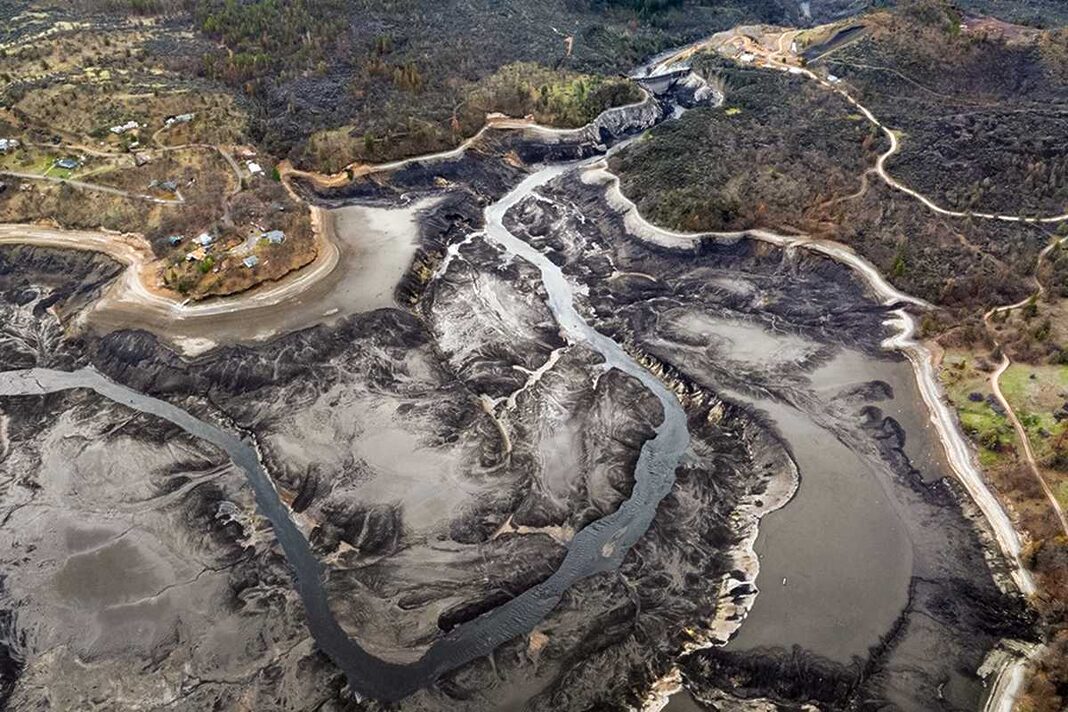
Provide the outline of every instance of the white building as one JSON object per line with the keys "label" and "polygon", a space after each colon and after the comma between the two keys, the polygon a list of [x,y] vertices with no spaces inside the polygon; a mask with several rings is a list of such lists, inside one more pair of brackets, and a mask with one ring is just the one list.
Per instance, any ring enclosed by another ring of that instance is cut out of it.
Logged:
{"label": "white building", "polygon": [[168,127],[178,124],[187,123],[193,120],[195,113],[187,113],[170,117],[166,119],[165,124]]}
{"label": "white building", "polygon": [[247,161],[246,165],[251,175],[262,175],[264,171],[262,167],[256,162],[252,161]]}
{"label": "white building", "polygon": [[138,122],[131,120],[124,124],[114,126],[109,129],[111,133],[118,135],[140,128],[140,124]]}

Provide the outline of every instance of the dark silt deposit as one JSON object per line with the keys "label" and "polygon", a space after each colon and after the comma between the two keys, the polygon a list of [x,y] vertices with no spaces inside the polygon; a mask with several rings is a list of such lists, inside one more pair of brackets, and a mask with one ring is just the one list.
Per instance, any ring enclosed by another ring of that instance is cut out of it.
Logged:
{"label": "dark silt deposit", "polygon": [[[694,529],[686,556],[669,542],[682,541],[677,521],[652,522],[660,500],[688,491],[686,500],[664,504],[691,519],[710,503],[729,511],[732,492],[749,488],[747,470],[765,472],[781,458],[771,443],[754,455],[732,443],[756,444],[766,437],[742,416],[710,419],[691,436],[677,396],[613,342],[589,329],[571,306],[570,288],[556,267],[501,228],[506,207],[556,171],[523,182],[512,199],[487,213],[494,243],[527,255],[518,260],[480,240],[461,246],[451,267],[429,282],[417,316],[397,309],[377,310],[332,330],[321,327],[277,340],[261,349],[223,349],[190,363],[179,360],[142,332],[120,332],[72,345],[71,369],[90,363],[123,382],[171,398],[166,402],[123,386],[94,370],[53,370],[48,352],[21,360],[4,374],[5,405],[87,388],[116,404],[169,422],[196,439],[224,451],[252,485],[258,507],[294,574],[308,628],[318,648],[341,667],[355,692],[386,700],[404,697],[450,670],[475,661],[412,700],[415,706],[491,693],[483,677],[512,676],[526,695],[551,708],[579,694],[618,700],[637,693],[630,670],[646,657],[632,644],[638,618],[678,635],[687,616],[710,617],[715,596],[660,601],[669,575],[675,588],[717,575],[730,535],[721,519]],[[671,490],[679,458],[695,444],[728,457],[685,467],[682,476],[696,480]],[[612,665],[616,676],[587,691],[564,682],[588,664]],[[24,676],[38,673],[33,642],[23,637],[17,654],[29,664]],[[276,482],[271,481],[242,430],[254,432]],[[48,625],[10,601],[19,625]],[[162,568],[144,590],[176,588]],[[227,516],[255,518],[228,499]],[[399,465],[390,454],[401,447],[412,456]],[[632,548],[646,554],[618,570]],[[721,405],[707,398],[693,405],[705,411]],[[493,307],[472,319],[470,304]],[[15,689],[15,698],[27,702],[34,692]],[[428,229],[451,230],[454,224],[428,223]],[[515,638],[527,633],[530,639],[516,649]],[[487,575],[471,580],[473,564]]]}
{"label": "dark silt deposit", "polygon": [[[606,143],[668,115],[658,104],[596,131],[549,138],[528,132],[488,137],[495,147],[397,168],[329,190],[300,183],[307,196],[340,212],[358,204],[396,205],[429,195],[444,196],[422,214],[410,266],[391,284],[392,302],[251,346],[222,346],[187,361],[143,330],[74,336],[79,312],[118,270],[106,260],[46,250],[0,249],[0,534],[9,552],[0,561],[0,676],[10,708],[112,709],[114,700],[179,709],[583,710],[640,707],[655,681],[680,668],[691,706],[731,698],[766,698],[790,707],[810,702],[832,710],[887,704],[903,709],[977,708],[983,695],[978,666],[999,639],[1030,637],[1028,611],[996,587],[977,529],[928,434],[906,363],[882,351],[886,313],[842,265],[744,239],[671,251],[630,236],[580,162],[531,168],[531,161],[579,160],[602,153]],[[791,489],[800,474],[796,500],[764,519],[758,596],[744,564],[757,517]]]}
{"label": "dark silt deposit", "polygon": [[751,240],[696,242],[691,249],[669,250],[628,236],[620,218],[606,205],[602,187],[578,174],[562,177],[514,212],[512,229],[543,251],[589,291],[583,305],[596,327],[663,367],[691,389],[706,389],[750,411],[785,443],[801,474],[798,492],[786,507],[765,517],[755,548],[761,562],[759,594],[745,623],[727,646],[703,649],[682,658],[683,679],[696,700],[722,700],[724,695],[841,709],[878,700],[899,709],[979,708],[985,688],[976,673],[988,651],[1004,638],[1032,638],[1031,615],[1020,599],[1002,594],[988,566],[970,502],[953,479],[931,429],[908,362],[883,350],[882,341],[891,334],[884,306],[873,303],[851,273],[828,259]]}

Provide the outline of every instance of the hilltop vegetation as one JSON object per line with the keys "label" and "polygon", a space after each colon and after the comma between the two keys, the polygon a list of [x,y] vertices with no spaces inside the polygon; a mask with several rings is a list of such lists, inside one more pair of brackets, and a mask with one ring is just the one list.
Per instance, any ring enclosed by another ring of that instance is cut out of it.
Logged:
{"label": "hilltop vegetation", "polygon": [[[189,48],[187,62],[212,81],[226,85],[253,107],[250,139],[274,153],[310,168],[337,168],[351,161],[388,159],[452,147],[476,130],[485,119],[475,111],[523,111],[571,125],[612,99],[627,100],[631,95],[610,84],[603,92],[593,84],[626,71],[657,52],[742,22],[769,22],[786,19],[777,0],[547,0],[535,4],[519,0],[462,0],[445,4],[423,0],[259,0],[82,0],[82,7],[116,15],[160,14],[172,23],[183,23],[217,45],[213,49]],[[550,99],[509,96],[498,91],[502,80],[509,80],[522,73],[521,94],[541,94],[547,86]],[[558,91],[577,80],[589,86],[589,97],[573,91]]]}
{"label": "hilltop vegetation", "polygon": [[488,113],[501,113],[514,117],[533,116],[539,123],[564,128],[581,127],[609,107],[636,102],[643,96],[637,85],[624,79],[549,69],[535,63],[508,64],[471,87],[466,97],[453,110],[447,125],[409,118],[402,133],[359,132],[359,126],[351,125],[317,133],[307,140],[300,155],[302,162],[313,165],[326,172],[333,173],[354,162],[380,162],[403,155],[417,154],[447,148],[477,132],[485,122]]}
{"label": "hilltop vegetation", "polygon": [[1058,0],[959,0],[958,5],[971,14],[993,16],[1011,22],[1042,28],[1054,28],[1068,24],[1068,3]]}
{"label": "hilltop vegetation", "polygon": [[692,231],[717,231],[792,226],[798,229],[814,229],[813,212],[820,204],[859,189],[861,175],[870,166],[885,140],[840,97],[822,90],[809,80],[756,69],[741,68],[706,55],[695,64],[706,76],[714,76],[727,89],[724,108],[695,110],[655,130],[648,138],[629,147],[613,161],[612,168],[621,174],[624,191],[635,199],[643,214],[661,224]]}
{"label": "hilltop vegetation", "polygon": [[[587,84],[623,73],[660,51],[738,24],[816,21],[865,8],[866,0],[817,0],[809,4],[813,18],[806,19],[795,3],[776,0],[541,0],[462,0],[445,4],[417,0],[75,0],[75,12],[164,20],[174,29],[187,28],[212,42],[206,46],[186,42],[182,33],[172,33],[172,41],[183,45],[166,47],[167,60],[228,88],[251,108],[249,140],[306,168],[332,170],[354,161],[379,161],[449,148],[476,131],[485,119],[477,111],[521,111],[570,126],[613,99],[628,100],[629,94],[615,87],[583,97],[568,96],[563,106],[554,99],[548,107],[536,95],[579,81]],[[514,97],[498,91],[502,75],[529,74]],[[34,4],[69,10],[72,4],[40,0]]]}
{"label": "hilltop vegetation", "polygon": [[232,83],[255,79],[269,73],[315,66],[326,61],[333,51],[339,50],[339,40],[346,29],[344,0],[264,0],[252,3],[225,1],[198,0],[194,14],[195,20],[202,32],[224,44],[230,50],[226,55],[210,55],[207,60],[208,74]]}
{"label": "hilltop vegetation", "polygon": [[[1051,239],[1044,226],[945,217],[864,174],[874,167],[875,154],[885,149],[884,138],[850,105],[813,82],[781,73],[722,65],[720,60],[698,57],[696,67],[726,85],[724,109],[693,112],[619,154],[614,163],[625,190],[647,216],[666,226],[689,230],[730,230],[757,227],[801,231],[851,244],[906,292],[956,310],[958,317],[1026,298],[1038,253]],[[941,0],[913,0],[892,11],[863,16],[869,37],[843,46],[810,66],[817,72],[832,73],[887,126],[899,132],[902,150],[886,163],[890,174],[949,208],[1023,214],[1056,214],[1068,211],[1068,123],[1064,110],[1068,88],[1055,77],[1060,35],[991,22],[962,27],[963,15]]]}
{"label": "hilltop vegetation", "polygon": [[1068,134],[1068,83],[1064,82],[1068,66],[1068,31],[1045,32],[996,21],[967,21],[953,5],[935,0],[906,2],[900,12],[875,14],[864,20],[870,31],[869,37],[826,56],[818,63],[850,83],[851,89],[886,125],[902,132],[902,149],[886,166],[897,177],[951,209],[1045,215],[1068,213],[1068,147],[1062,137]]}
{"label": "hilltop vegetation", "polygon": [[[771,19],[769,3],[720,2],[712,6],[689,4],[649,14],[650,7],[620,7],[562,0],[535,3],[464,0],[444,7],[436,3],[358,0],[304,0],[287,6],[286,15],[268,2],[251,11],[247,5],[201,0],[196,11],[200,29],[225,44],[228,51],[209,59],[209,73],[246,93],[260,110],[254,124],[255,138],[306,166],[337,169],[339,148],[346,160],[381,160],[449,148],[479,128],[485,116],[475,116],[475,108],[541,113],[535,105],[510,100],[487,101],[503,67],[518,63],[524,73],[536,65],[537,79],[524,78],[523,83],[536,91],[573,80],[617,75],[658,51],[739,21]],[[268,35],[259,30],[263,24],[289,23],[294,29]],[[562,118],[568,123],[589,112],[581,108]]]}

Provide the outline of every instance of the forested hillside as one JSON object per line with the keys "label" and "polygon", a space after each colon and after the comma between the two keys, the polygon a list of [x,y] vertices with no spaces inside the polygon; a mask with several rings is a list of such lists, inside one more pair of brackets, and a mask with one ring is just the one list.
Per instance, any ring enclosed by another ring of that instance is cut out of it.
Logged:
{"label": "forested hillside", "polygon": [[472,96],[485,97],[489,80],[502,66],[522,63],[560,72],[551,80],[540,70],[520,82],[524,93],[543,93],[544,87],[573,80],[575,75],[614,76],[661,50],[741,21],[776,19],[776,4],[767,0],[725,0],[714,4],[553,0],[541,2],[466,0],[446,4],[403,0],[274,0],[245,4],[222,0],[199,0],[193,14],[198,29],[227,48],[206,60],[207,75],[246,93],[260,110],[254,124],[259,138],[278,153],[290,153],[301,164],[335,170],[351,160],[379,160],[447,148],[476,130],[482,121],[464,109]]}
{"label": "forested hillside", "polygon": [[[189,29],[215,43],[214,51],[188,48],[184,62],[204,78],[226,86],[250,105],[252,139],[278,155],[288,156],[306,167],[335,171],[351,160],[381,160],[451,147],[478,128],[485,117],[477,112],[525,108],[542,118],[573,123],[603,107],[599,101],[630,98],[603,79],[620,75],[659,51],[740,23],[804,21],[794,0],[549,0],[533,3],[522,0],[459,0],[447,3],[411,0],[77,0],[73,3],[48,0],[42,4],[71,16],[87,12],[137,17]],[[819,0],[809,4],[816,19],[863,8],[868,0]],[[551,113],[540,106],[550,94],[555,96]],[[181,48],[167,47],[168,55],[181,55]]]}

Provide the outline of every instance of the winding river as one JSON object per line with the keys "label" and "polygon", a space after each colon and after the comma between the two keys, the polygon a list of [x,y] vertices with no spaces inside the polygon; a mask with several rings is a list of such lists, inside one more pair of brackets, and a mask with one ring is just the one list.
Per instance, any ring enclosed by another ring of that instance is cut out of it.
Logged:
{"label": "winding river", "polygon": [[489,654],[499,646],[533,629],[558,603],[566,590],[584,577],[618,568],[629,550],[649,528],[661,500],[671,491],[678,462],[690,443],[685,412],[672,392],[631,358],[619,344],[590,327],[574,308],[572,287],[559,268],[539,252],[509,232],[504,225],[505,214],[537,188],[575,166],[547,166],[527,178],[486,211],[485,238],[503,247],[507,253],[527,260],[540,270],[550,308],[567,340],[589,347],[604,359],[604,369],[615,368],[637,379],[659,399],[665,415],[653,438],[643,445],[636,467],[632,494],[616,511],[586,526],[572,538],[565,559],[552,576],[501,606],[455,628],[434,643],[420,659],[410,664],[389,663],[370,654],[344,632],[330,609],[323,581],[323,567],[277,493],[252,443],[196,417],[173,404],[143,394],[112,381],[91,368],[70,372],[42,369],[0,372],[0,396],[33,395],[82,388],[91,390],[121,405],[168,420],[191,435],[220,447],[245,474],[252,487],[261,513],[268,519],[294,573],[296,587],[305,606],[308,626],[319,648],[345,672],[351,687],[361,695],[384,700],[399,700],[447,672]]}

